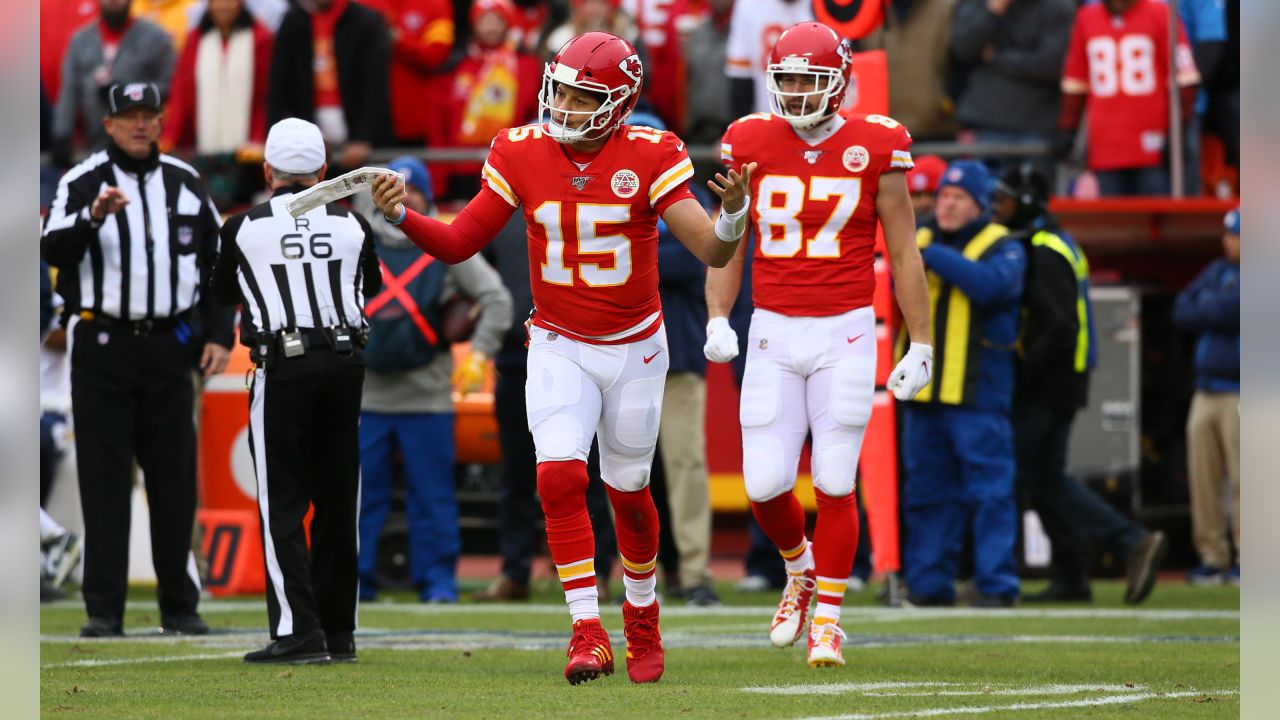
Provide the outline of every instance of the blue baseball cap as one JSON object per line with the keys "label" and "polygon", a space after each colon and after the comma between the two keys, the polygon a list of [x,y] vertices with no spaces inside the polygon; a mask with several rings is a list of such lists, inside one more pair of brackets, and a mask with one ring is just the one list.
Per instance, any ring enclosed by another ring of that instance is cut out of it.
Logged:
{"label": "blue baseball cap", "polygon": [[969,160],[960,160],[952,163],[943,175],[938,187],[939,192],[944,188],[950,186],[956,186],[971,195],[980,207],[983,213],[988,212],[992,193],[992,184],[990,174],[985,165],[979,161]]}
{"label": "blue baseball cap", "polygon": [[1240,234],[1240,227],[1241,221],[1239,207],[1228,212],[1224,219],[1224,226],[1226,231],[1239,236]]}
{"label": "blue baseball cap", "polygon": [[416,189],[423,194],[427,202],[433,202],[432,180],[430,175],[421,159],[410,155],[403,155],[392,160],[387,168],[400,173],[405,177],[407,186]]}
{"label": "blue baseball cap", "polygon": [[646,126],[658,130],[664,131],[667,129],[665,123],[656,115],[643,109],[630,113],[626,121],[627,124],[635,126]]}

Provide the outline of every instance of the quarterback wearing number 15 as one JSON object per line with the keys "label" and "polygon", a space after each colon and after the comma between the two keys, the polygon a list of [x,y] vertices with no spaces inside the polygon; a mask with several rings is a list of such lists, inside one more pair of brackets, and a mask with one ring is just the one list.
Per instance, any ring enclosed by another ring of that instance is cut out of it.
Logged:
{"label": "quarterback wearing number 15", "polygon": [[[728,127],[721,144],[722,160],[731,169],[759,163],[750,185],[750,226],[755,237],[752,316],[740,408],[745,486],[756,519],[786,561],[788,581],[770,630],[772,644],[785,648],[807,633],[809,667],[842,665],[840,611],[857,544],[858,520],[853,492],[858,460],[875,393],[876,331],[872,303],[877,222],[882,225],[899,303],[913,344],[889,378],[888,387],[901,400],[909,399],[928,383],[932,366],[928,295],[905,172],[912,167],[909,132],[893,119],[877,115],[842,117],[838,112],[850,81],[850,51],[838,35],[824,24],[813,22],[797,24],[780,34],[766,69],[771,112],[745,116]],[[740,286],[745,242],[725,269],[711,270],[707,279],[708,337],[704,352],[711,361],[726,362],[738,355],[738,339],[726,320]],[[802,445],[810,433],[818,514],[812,544],[806,536],[804,511],[793,492]],[[812,624],[805,623],[816,598]]]}
{"label": "quarterback wearing number 15", "polygon": [[665,669],[654,586],[659,520],[648,487],[669,358],[658,291],[657,224],[660,217],[687,248],[707,265],[722,266],[733,256],[745,227],[751,164],[708,183],[724,202],[719,218],[713,223],[687,187],[694,171],[682,141],[671,133],[625,123],[642,90],[643,68],[634,48],[624,38],[593,31],[569,40],[546,65],[540,97],[541,123],[498,132],[482,170],[482,189],[450,225],[404,210],[403,183],[385,174],[374,180],[373,198],[385,215],[424,251],[451,264],[471,256],[491,240],[516,210],[523,212],[527,227],[534,314],[530,320],[526,410],[537,454],[537,479],[550,551],[564,589],[574,626],[564,675],[572,685],[614,672],[614,658],[608,635],[601,626],[594,566],[594,540],[585,500],[588,477],[585,463],[594,435],[599,440],[602,475],[614,510],[626,592],[623,611],[627,674],[633,683],[657,682]]}

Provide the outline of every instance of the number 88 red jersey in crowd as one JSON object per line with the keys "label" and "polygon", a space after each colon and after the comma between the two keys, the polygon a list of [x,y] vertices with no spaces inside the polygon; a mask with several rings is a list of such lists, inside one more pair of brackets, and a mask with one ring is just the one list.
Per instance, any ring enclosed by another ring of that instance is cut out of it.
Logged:
{"label": "number 88 red jersey in crowd", "polygon": [[[1073,27],[1061,85],[1063,93],[1088,94],[1088,167],[1098,170],[1150,167],[1162,164],[1169,127],[1169,6],[1153,0],[1140,0],[1119,16],[1113,16],[1103,4],[1084,6],[1078,11]],[[1176,55],[1176,81],[1179,87],[1195,86],[1200,80],[1183,25],[1179,21]]]}
{"label": "number 88 red jersey in crowd", "polygon": [[531,286],[535,309],[534,324],[578,340],[606,344],[643,339],[657,331],[661,323],[657,261],[657,222],[663,211],[679,200],[693,197],[686,184],[694,172],[683,143],[674,134],[643,126],[620,125],[597,153],[584,157],[547,135],[542,126],[531,125],[498,132],[481,175],[485,184],[513,207],[522,208],[528,229]]}
{"label": "number 88 red jersey in crowd", "polygon": [[723,136],[721,147],[722,162],[736,171],[749,161],[760,164],[751,182],[750,230],[755,237],[752,277],[754,306],[789,316],[823,316],[836,315],[871,304],[875,283],[873,265],[878,218],[876,200],[880,175],[912,168],[911,137],[904,126],[883,115],[851,115],[846,121],[837,116],[828,122],[841,124],[823,140],[810,145],[783,118],[760,112],[734,121]]}

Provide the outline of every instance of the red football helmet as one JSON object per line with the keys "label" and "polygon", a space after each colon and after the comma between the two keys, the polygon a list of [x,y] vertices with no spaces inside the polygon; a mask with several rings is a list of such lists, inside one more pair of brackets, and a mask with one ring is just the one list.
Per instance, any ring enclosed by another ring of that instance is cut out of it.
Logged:
{"label": "red football helmet", "polygon": [[[540,94],[540,118],[548,135],[560,142],[570,143],[601,138],[623,123],[638,101],[643,81],[643,69],[635,48],[623,38],[604,32],[588,32],[568,40],[545,66],[542,90]],[[560,83],[602,96],[603,100],[599,108],[591,112],[554,110],[556,116],[564,116],[566,122],[557,122],[552,117],[555,89]],[[575,126],[567,121],[573,116],[584,116],[583,121]]]}
{"label": "red football helmet", "polygon": [[[792,26],[781,34],[772,51],[767,69],[767,85],[772,113],[786,120],[799,130],[811,128],[836,114],[842,104],[851,76],[851,51],[843,40],[834,30],[818,22],[806,22]],[[779,83],[780,75],[809,75],[815,78],[815,90],[807,92],[783,91]],[[804,101],[800,110],[794,113],[788,110],[788,100],[798,97]]]}

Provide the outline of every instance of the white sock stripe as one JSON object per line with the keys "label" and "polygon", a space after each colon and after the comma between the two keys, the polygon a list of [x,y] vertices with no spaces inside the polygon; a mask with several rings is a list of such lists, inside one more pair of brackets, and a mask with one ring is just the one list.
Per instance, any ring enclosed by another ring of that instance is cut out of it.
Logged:
{"label": "white sock stripe", "polygon": [[600,614],[599,609],[597,587],[593,585],[585,588],[579,588],[565,591],[566,602],[569,607],[572,621],[576,622],[583,619],[598,618]]}
{"label": "white sock stripe", "polygon": [[198,593],[203,590],[196,559],[194,552],[189,552],[187,564],[186,568],[188,576],[194,585]]}
{"label": "white sock stripe", "polygon": [[814,619],[830,619],[838,622],[841,615],[841,606],[836,604],[832,604],[819,601],[814,610]]}

